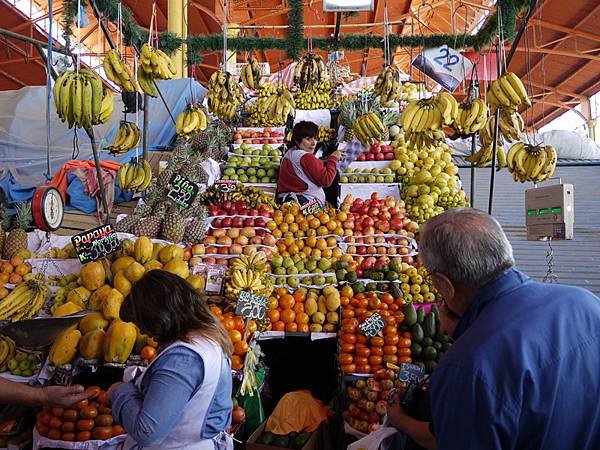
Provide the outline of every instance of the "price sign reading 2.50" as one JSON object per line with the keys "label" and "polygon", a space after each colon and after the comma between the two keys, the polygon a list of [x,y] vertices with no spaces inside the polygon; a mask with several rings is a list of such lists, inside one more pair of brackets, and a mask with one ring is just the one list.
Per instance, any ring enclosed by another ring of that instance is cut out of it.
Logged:
{"label": "price sign reading 2.50", "polygon": [[199,186],[184,176],[178,174],[174,174],[169,181],[169,189],[167,196],[169,198],[175,202],[180,206],[184,208],[189,208],[193,203],[199,191]]}

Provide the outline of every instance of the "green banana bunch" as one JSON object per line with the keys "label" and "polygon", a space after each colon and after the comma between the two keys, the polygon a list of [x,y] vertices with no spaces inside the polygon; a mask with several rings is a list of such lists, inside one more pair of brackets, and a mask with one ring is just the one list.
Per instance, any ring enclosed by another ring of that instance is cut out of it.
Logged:
{"label": "green banana bunch", "polygon": [[376,78],[374,86],[374,97],[380,97],[380,102],[382,106],[388,105],[388,104],[401,99],[402,89],[402,84],[400,81],[400,73],[394,66],[387,66]]}
{"label": "green banana bunch", "polygon": [[522,182],[531,181],[537,184],[551,177],[556,167],[557,159],[557,155],[555,149],[549,145],[544,146],[540,145],[535,146],[519,142],[510,147],[507,157],[507,166],[510,173],[512,173],[514,180]]}
{"label": "green banana bunch", "polygon": [[118,132],[116,134],[114,142],[107,148],[113,156],[118,156],[123,154],[138,146],[141,138],[141,133],[139,128],[136,123],[131,122],[121,121]]}
{"label": "green banana bunch", "polygon": [[176,119],[176,131],[178,135],[187,139],[193,134],[203,131],[207,128],[208,123],[208,119],[204,111],[200,108],[190,104],[186,109],[179,114]]}
{"label": "green banana bunch", "polygon": [[239,106],[243,104],[245,100],[245,95],[234,77],[230,73],[219,71],[212,74],[208,84],[208,92],[207,96],[209,111],[223,120],[227,120],[233,118]]}
{"label": "green banana bunch", "polygon": [[491,81],[487,94],[488,102],[495,107],[512,111],[516,111],[518,107],[524,105],[528,107],[532,105],[522,82],[513,72],[507,72],[497,80]]}
{"label": "green banana bunch", "polygon": [[488,108],[485,102],[481,99],[475,99],[465,103],[461,103],[459,106],[457,115],[453,124],[453,128],[461,135],[469,135],[478,131],[487,124],[486,123],[488,112]]}
{"label": "green banana bunch", "polygon": [[146,161],[141,161],[133,157],[130,162],[121,165],[117,173],[117,184],[121,189],[132,192],[142,192],[148,188],[152,180],[152,172],[150,164]]}
{"label": "green banana bunch", "polygon": [[256,90],[260,89],[260,80],[262,75],[258,61],[253,55],[250,59],[249,63],[242,67],[240,77],[240,79],[247,88],[251,90]]}
{"label": "green banana bunch", "polygon": [[356,137],[363,145],[369,145],[381,141],[386,129],[380,117],[373,112],[367,112],[367,113],[357,117],[353,127],[353,130]]}
{"label": "green banana bunch", "polygon": [[139,92],[140,88],[136,80],[125,63],[121,58],[115,49],[111,49],[106,55],[103,60],[103,65],[104,71],[108,79],[112,81],[119,86],[126,92]]}
{"label": "green banana bunch", "polygon": [[322,57],[316,54],[309,53],[299,60],[294,69],[293,79],[295,84],[297,84],[300,88],[302,90],[313,85],[318,84],[328,79],[328,73],[326,65]]}
{"label": "green banana bunch", "polygon": [[53,89],[53,96],[56,109],[59,116],[63,122],[67,121],[69,129],[74,126],[82,128],[89,129],[94,125],[104,123],[109,119],[114,107],[114,97],[103,86],[102,81],[96,73],[88,69],[81,69],[78,73],[74,71],[65,71],[56,79]]}
{"label": "green banana bunch", "polygon": [[313,83],[306,86],[295,94],[295,101],[298,109],[306,110],[319,109],[328,109],[331,105],[330,90],[331,92],[331,85],[329,80],[324,80],[318,83]]}

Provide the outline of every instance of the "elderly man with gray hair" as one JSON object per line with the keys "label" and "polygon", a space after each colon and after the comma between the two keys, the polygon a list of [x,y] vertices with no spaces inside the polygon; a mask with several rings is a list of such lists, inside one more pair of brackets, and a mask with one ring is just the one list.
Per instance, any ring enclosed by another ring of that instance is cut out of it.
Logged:
{"label": "elderly man with gray hair", "polygon": [[430,380],[429,389],[432,423],[418,421],[406,415],[396,401],[387,414],[391,423],[426,449],[453,450],[512,450],[529,449],[562,450],[600,450],[600,299],[586,290],[570,286],[535,282],[515,268],[511,245],[495,218],[478,210],[461,208],[448,211],[429,220],[421,230],[420,255],[444,301],[440,310],[441,326],[453,336],[455,343],[440,361]]}

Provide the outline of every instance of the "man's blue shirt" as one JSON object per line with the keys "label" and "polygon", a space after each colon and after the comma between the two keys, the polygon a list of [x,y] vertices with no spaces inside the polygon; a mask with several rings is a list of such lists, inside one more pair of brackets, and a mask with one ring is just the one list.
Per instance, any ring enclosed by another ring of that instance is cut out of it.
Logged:
{"label": "man's blue shirt", "polygon": [[456,342],[441,360],[431,378],[430,393],[434,433],[438,443],[438,450],[491,450],[495,449],[600,450],[600,299],[588,291],[576,287],[538,283],[512,268],[480,289],[453,334]]}

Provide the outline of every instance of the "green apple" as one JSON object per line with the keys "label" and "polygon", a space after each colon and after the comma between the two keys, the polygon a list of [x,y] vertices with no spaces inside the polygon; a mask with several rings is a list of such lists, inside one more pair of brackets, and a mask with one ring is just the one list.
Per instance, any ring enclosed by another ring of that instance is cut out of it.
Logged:
{"label": "green apple", "polygon": [[323,258],[319,261],[318,265],[319,269],[320,269],[326,272],[328,270],[331,268],[332,264],[330,260],[325,258]]}
{"label": "green apple", "polygon": [[305,268],[312,274],[317,267],[317,262],[314,260],[307,260],[309,261],[305,261]]}
{"label": "green apple", "polygon": [[347,176],[340,176],[340,182],[343,183],[348,183],[349,179]]}
{"label": "green apple", "polygon": [[366,178],[366,182],[369,183],[375,183],[376,181],[376,177],[373,175],[368,175]]}
{"label": "green apple", "polygon": [[283,257],[280,255],[275,255],[271,258],[270,263],[270,264],[273,268],[277,268],[282,266],[283,261]]}
{"label": "green apple", "polygon": [[294,266],[290,266],[292,267],[287,268],[287,274],[290,275],[294,275],[298,274],[298,269]]}
{"label": "green apple", "polygon": [[271,183],[276,181],[267,176],[263,177],[261,177],[260,182],[263,183]]}
{"label": "green apple", "polygon": [[334,276],[329,276],[325,278],[325,282],[328,284],[337,284],[337,278]]}
{"label": "green apple", "polygon": [[230,180],[239,180],[239,178],[237,174],[234,174],[230,176]]}
{"label": "green apple", "polygon": [[385,177],[381,175],[378,175],[376,178],[376,182],[379,183],[383,183],[385,181]]}
{"label": "green apple", "polygon": [[251,183],[256,183],[258,182],[258,178],[255,176],[250,176],[248,180]]}
{"label": "green apple", "polygon": [[279,266],[274,268],[273,273],[276,275],[286,275],[286,269],[283,267]]}
{"label": "green apple", "polygon": [[291,268],[294,264],[294,262],[291,257],[284,257],[283,261],[282,262],[282,267],[286,268],[287,270],[290,266]]}
{"label": "green apple", "polygon": [[287,284],[292,288],[296,288],[299,286],[300,282],[298,278],[298,277],[293,276],[295,277],[291,277],[287,278]]}
{"label": "green apple", "polygon": [[326,282],[325,277],[324,277],[320,275],[318,276],[314,276],[313,279],[313,284],[317,286],[323,286],[325,283]]}
{"label": "green apple", "polygon": [[297,268],[299,272],[305,269],[305,266],[304,261],[299,261],[295,263],[295,267]]}
{"label": "green apple", "polygon": [[223,180],[228,180],[230,179],[228,175],[224,175],[220,178]]}
{"label": "green apple", "polygon": [[390,183],[394,182],[394,176],[392,175],[386,175],[384,178],[384,179],[386,183]]}

